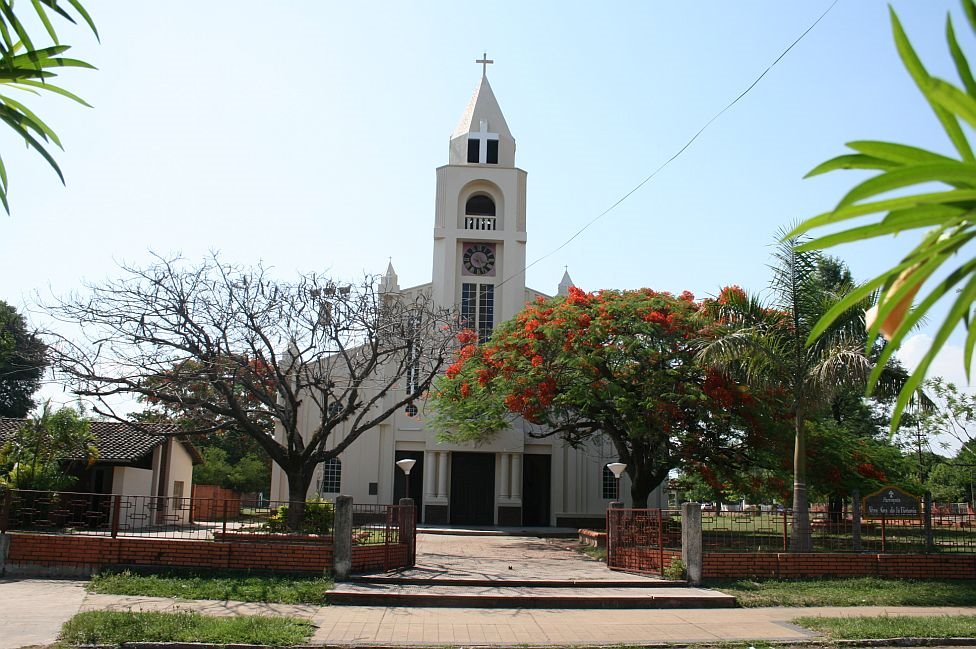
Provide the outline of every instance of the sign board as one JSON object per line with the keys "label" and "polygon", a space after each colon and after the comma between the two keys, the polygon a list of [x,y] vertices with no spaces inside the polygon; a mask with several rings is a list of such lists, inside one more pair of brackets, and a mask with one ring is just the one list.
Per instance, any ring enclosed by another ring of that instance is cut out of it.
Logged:
{"label": "sign board", "polygon": [[866,518],[896,518],[917,517],[921,516],[922,511],[919,498],[895,486],[886,486],[881,489],[867,496],[862,499],[862,516]]}

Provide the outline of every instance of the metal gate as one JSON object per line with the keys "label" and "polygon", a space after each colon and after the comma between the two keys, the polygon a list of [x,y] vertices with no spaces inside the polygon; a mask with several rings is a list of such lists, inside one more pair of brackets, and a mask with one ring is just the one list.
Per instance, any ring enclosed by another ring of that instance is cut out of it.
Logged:
{"label": "metal gate", "polygon": [[643,574],[663,575],[664,571],[674,558],[680,558],[681,550],[681,527],[680,510],[610,508],[607,512],[607,564],[610,569]]}

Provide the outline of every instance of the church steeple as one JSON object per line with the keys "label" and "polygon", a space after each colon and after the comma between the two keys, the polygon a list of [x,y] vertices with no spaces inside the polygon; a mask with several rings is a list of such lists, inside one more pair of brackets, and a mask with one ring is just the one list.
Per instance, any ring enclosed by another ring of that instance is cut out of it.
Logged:
{"label": "church steeple", "polygon": [[398,277],[392,264],[392,258],[388,265],[387,271],[380,281],[379,290],[382,293],[398,292],[400,289],[398,282]]}
{"label": "church steeple", "polygon": [[[486,75],[484,73],[451,138],[450,145],[449,164],[455,165],[468,164],[487,164],[505,167],[515,167],[515,142],[499,106]],[[477,62],[486,63],[490,61],[484,60]]]}
{"label": "church steeple", "polygon": [[565,296],[569,294],[569,289],[575,285],[573,281],[568,272],[568,267],[564,270],[564,274],[558,286],[558,296]]}

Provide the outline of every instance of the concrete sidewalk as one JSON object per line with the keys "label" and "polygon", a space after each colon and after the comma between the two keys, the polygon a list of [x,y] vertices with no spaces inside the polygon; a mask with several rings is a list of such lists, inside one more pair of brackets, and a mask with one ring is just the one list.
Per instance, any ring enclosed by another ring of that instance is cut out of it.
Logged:
{"label": "concrete sidewalk", "polygon": [[310,620],[318,627],[310,643],[315,644],[370,645],[550,645],[554,646],[671,643],[715,643],[750,640],[803,641],[816,636],[789,623],[798,616],[839,617],[893,615],[976,615],[976,607],[850,607],[651,610],[464,609],[387,607],[325,607],[85,594],[82,582],[62,582],[46,580],[0,581],[0,649],[15,649],[29,645],[53,643],[62,622],[80,610],[153,611],[195,611],[209,615],[287,615]]}

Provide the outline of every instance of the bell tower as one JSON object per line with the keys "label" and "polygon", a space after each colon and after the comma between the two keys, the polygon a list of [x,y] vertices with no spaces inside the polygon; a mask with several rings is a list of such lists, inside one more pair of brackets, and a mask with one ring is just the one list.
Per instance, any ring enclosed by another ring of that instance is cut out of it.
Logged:
{"label": "bell tower", "polygon": [[515,167],[515,142],[486,76],[487,65],[493,62],[483,57],[483,75],[450,140],[448,164],[436,169],[436,192],[432,289],[435,302],[442,306],[457,306],[468,327],[478,332],[480,341],[486,340],[497,324],[514,316],[523,306],[525,299],[526,226],[525,221],[526,172]]}

